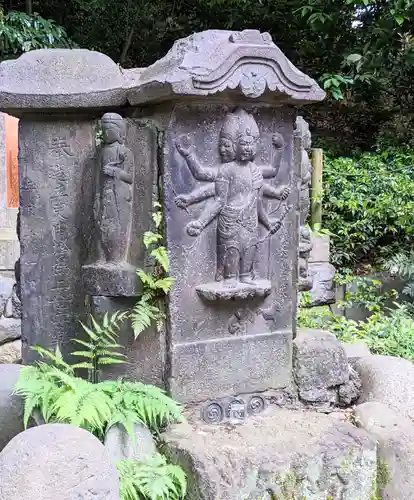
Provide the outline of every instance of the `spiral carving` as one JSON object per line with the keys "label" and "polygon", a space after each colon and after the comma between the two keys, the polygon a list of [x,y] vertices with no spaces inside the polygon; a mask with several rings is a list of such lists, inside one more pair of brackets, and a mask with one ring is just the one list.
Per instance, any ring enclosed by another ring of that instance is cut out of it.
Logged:
{"label": "spiral carving", "polygon": [[225,414],[224,410],[221,404],[216,402],[212,402],[205,407],[202,411],[202,419],[207,423],[217,424],[223,421]]}
{"label": "spiral carving", "polygon": [[256,395],[251,397],[248,403],[247,408],[248,413],[251,415],[257,414],[262,412],[266,407],[266,402],[264,398]]}

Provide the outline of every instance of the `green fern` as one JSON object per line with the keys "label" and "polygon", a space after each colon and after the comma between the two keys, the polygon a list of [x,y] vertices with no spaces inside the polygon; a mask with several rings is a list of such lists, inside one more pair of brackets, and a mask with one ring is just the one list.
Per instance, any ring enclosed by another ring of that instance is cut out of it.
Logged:
{"label": "green fern", "polygon": [[[406,279],[411,280],[414,278],[414,250],[411,250],[411,252],[407,253],[402,252],[395,255],[390,261],[386,262],[385,267],[394,274],[396,274]],[[403,293],[410,297],[414,298],[414,282],[410,281],[403,290]]]}
{"label": "green fern", "polygon": [[117,463],[117,467],[120,477],[120,494],[121,500],[180,500],[185,498],[187,487],[186,478],[182,469],[176,465],[168,464],[162,455],[157,453],[138,462],[130,460],[124,460]]}
{"label": "green fern", "polygon": [[[169,269],[168,256],[167,250],[163,245],[153,247],[149,255],[154,258],[155,264],[154,269],[151,275],[140,269],[136,272],[143,285],[143,293],[132,310],[130,316],[135,337],[136,338],[154,323],[159,331],[162,329],[165,316],[163,309],[163,298],[167,295],[173,284],[174,278],[165,276]],[[153,245],[157,245],[163,238],[161,230],[162,220],[162,211],[157,211],[153,214],[153,218],[157,232],[148,231],[144,233],[143,242],[148,251]],[[160,204],[156,202],[153,207],[161,208]]]}
{"label": "green fern", "polygon": [[99,380],[100,368],[105,365],[121,364],[126,362],[126,358],[125,354],[118,352],[122,347],[116,340],[121,324],[127,316],[127,312],[116,312],[111,315],[105,314],[100,325],[92,315],[90,317],[92,327],[88,327],[81,322],[81,325],[89,340],[73,339],[71,340],[85,349],[72,352],[73,355],[85,360],[71,366],[75,369],[78,368],[87,369],[89,381],[96,384]]}

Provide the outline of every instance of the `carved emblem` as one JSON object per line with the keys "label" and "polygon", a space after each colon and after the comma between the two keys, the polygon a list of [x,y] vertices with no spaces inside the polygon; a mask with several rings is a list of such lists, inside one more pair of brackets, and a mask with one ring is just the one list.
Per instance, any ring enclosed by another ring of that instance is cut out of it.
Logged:
{"label": "carved emblem", "polygon": [[100,160],[101,165],[99,184],[96,195],[94,208],[95,218],[99,234],[100,258],[109,263],[120,263],[126,260],[130,236],[132,201],[132,190],[134,161],[132,152],[124,144],[126,131],[124,121],[120,115],[113,113],[105,113],[101,119],[104,144],[101,151]]}
{"label": "carved emblem", "polygon": [[247,394],[231,397],[231,396],[207,403],[201,410],[201,418],[207,423],[216,424],[228,422],[236,424],[245,422],[249,416],[257,415],[263,411],[269,406],[264,394]]}
{"label": "carved emblem", "polygon": [[248,402],[247,407],[247,411],[249,415],[252,415],[260,413],[266,409],[267,405],[265,398],[261,396],[257,395],[253,395]]}
{"label": "carved emblem", "polygon": [[217,424],[222,422],[225,418],[225,412],[224,408],[219,402],[213,402],[208,404],[205,408],[202,409],[202,418],[206,423]]}
{"label": "carved emblem", "polygon": [[254,324],[255,317],[255,313],[248,308],[238,308],[228,322],[228,328],[229,332],[233,335],[247,335],[247,327],[249,322]]}
{"label": "carved emblem", "polygon": [[248,29],[241,32],[235,32],[230,35],[229,40],[230,42],[239,44],[260,45],[272,45],[272,38],[270,34],[266,32],[262,33],[257,30],[248,30]]}
{"label": "carved emblem", "polygon": [[208,299],[228,298],[236,296],[233,292],[229,293],[225,290],[238,289],[242,298],[256,294],[264,297],[271,290],[256,276],[254,265],[258,243],[259,222],[268,230],[266,238],[276,233],[280,228],[288,210],[284,210],[281,217],[272,221],[264,208],[263,198],[286,200],[290,192],[289,186],[284,185],[276,188],[264,180],[274,178],[278,172],[285,143],[280,134],[273,134],[274,162],[268,165],[258,165],[255,160],[260,133],[255,119],[243,109],[239,109],[226,115],[219,137],[219,151],[221,164],[206,167],[200,163],[191,144],[186,137],[180,137],[176,143],[177,150],[184,159],[196,180],[207,183],[186,195],[180,195],[175,199],[177,206],[183,208],[206,199],[212,198],[198,219],[189,222],[185,230],[190,236],[197,237],[211,221],[217,218],[217,263],[216,282],[221,282],[222,292],[213,284],[201,285],[197,291]]}

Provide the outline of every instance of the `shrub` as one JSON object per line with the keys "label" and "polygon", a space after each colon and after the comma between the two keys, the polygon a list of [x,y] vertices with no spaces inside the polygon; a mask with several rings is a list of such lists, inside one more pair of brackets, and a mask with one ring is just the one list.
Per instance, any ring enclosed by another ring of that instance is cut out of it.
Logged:
{"label": "shrub", "polygon": [[355,159],[342,157],[334,159],[327,157],[324,169],[324,225],[333,235],[331,261],[338,267],[348,267],[355,268],[364,263],[378,265],[400,251],[408,251],[412,244],[414,233],[414,152],[388,151],[381,153],[364,153]]}

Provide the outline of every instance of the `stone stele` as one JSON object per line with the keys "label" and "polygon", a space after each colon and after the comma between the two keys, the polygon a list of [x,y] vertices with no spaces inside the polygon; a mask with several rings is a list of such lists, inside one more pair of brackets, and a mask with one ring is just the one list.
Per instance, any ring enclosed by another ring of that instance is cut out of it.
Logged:
{"label": "stone stele", "polygon": [[[34,51],[0,66],[0,109],[20,117],[21,272],[24,361],[30,360],[27,347],[38,344],[49,347],[59,342],[65,347],[78,331],[77,323],[87,312],[85,296],[107,297],[108,307],[139,294],[139,286],[130,280],[134,270],[145,265],[141,233],[151,227],[151,207],[147,202],[154,193],[163,193],[166,238],[171,274],[176,280],[168,299],[166,335],[151,333],[145,339],[147,351],[140,349],[139,341],[130,343],[130,354],[142,380],[154,379],[166,385],[173,397],[181,403],[220,403],[220,398],[287,387],[292,380],[292,340],[294,336],[298,271],[299,213],[302,144],[295,131],[296,113],[293,107],[322,100],[325,95],[316,82],[293,66],[268,35],[252,29],[240,32],[209,30],[177,41],[165,57],[147,68],[123,70],[103,54],[81,50]],[[98,118],[102,118],[103,145],[96,144]]]}

